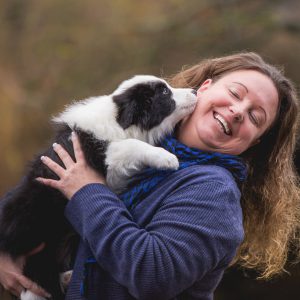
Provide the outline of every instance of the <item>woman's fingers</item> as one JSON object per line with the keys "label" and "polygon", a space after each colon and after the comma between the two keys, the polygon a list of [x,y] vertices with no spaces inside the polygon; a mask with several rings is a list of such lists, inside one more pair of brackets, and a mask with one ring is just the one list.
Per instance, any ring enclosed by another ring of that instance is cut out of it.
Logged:
{"label": "woman's fingers", "polygon": [[[29,279],[22,275],[18,274],[17,277],[22,286],[26,289],[29,290],[35,294],[41,296],[41,297],[45,297],[49,298],[51,295],[41,287],[37,284]],[[21,289],[20,294],[22,291]]]}
{"label": "woman's fingers", "polygon": [[7,290],[14,295],[18,297],[19,297],[22,291],[24,291],[24,287],[19,283],[17,282],[13,282],[15,283],[8,284],[5,286],[3,287]]}
{"label": "woman's fingers", "polygon": [[7,283],[4,287],[17,297],[20,297],[21,293],[26,291],[24,290],[29,290],[33,293],[39,296],[48,298],[52,296],[51,295],[37,284],[21,274],[19,274],[15,273],[13,279]]}
{"label": "woman's fingers", "polygon": [[85,159],[84,154],[81,148],[79,138],[72,132],[72,139],[76,161],[75,163],[68,153],[59,145],[54,146],[55,150],[65,165],[66,169],[63,168],[59,165],[47,157],[41,157],[42,161],[55,173],[56,173],[61,180],[56,180],[44,178],[36,178],[36,180],[46,185],[57,189],[67,197],[65,198],[71,199],[76,192],[84,186],[90,183],[100,183],[105,184],[105,179],[93,169],[88,165]]}
{"label": "woman's fingers", "polygon": [[77,162],[84,160],[84,155],[78,138],[77,134],[74,132],[72,132],[72,139],[74,151],[75,157]]}
{"label": "woman's fingers", "polygon": [[63,176],[65,169],[63,168],[58,164],[48,157],[46,156],[42,156],[41,159],[44,164],[51,170],[58,175],[59,179],[60,178]]}
{"label": "woman's fingers", "polygon": [[62,161],[66,168],[68,168],[74,164],[74,162],[70,155],[69,154],[60,144],[54,143],[53,146],[54,151],[56,152]]}
{"label": "woman's fingers", "polygon": [[45,242],[42,242],[42,243],[30,251],[26,254],[25,255],[26,259],[27,258],[40,252],[44,249],[46,245]]}
{"label": "woman's fingers", "polygon": [[38,177],[37,176],[36,180],[45,185],[53,188],[58,189],[60,188],[60,182],[57,180],[49,179]]}

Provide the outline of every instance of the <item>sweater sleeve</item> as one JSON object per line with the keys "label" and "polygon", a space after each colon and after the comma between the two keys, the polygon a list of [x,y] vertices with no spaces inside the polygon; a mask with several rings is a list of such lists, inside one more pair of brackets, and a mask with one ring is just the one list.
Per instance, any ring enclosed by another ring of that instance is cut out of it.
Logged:
{"label": "sweater sleeve", "polygon": [[235,226],[235,217],[233,208],[238,200],[230,188],[222,183],[213,181],[190,185],[177,189],[165,199],[149,224],[144,228],[140,228],[133,220],[132,216],[118,197],[105,186],[100,184],[91,184],[84,187],[76,193],[66,208],[66,216],[80,236],[89,246],[99,265],[105,270],[110,273],[113,278],[128,289],[133,296],[139,299],[166,299],[174,297],[200,279],[208,272],[227,265],[233,257],[236,249],[242,238]]}

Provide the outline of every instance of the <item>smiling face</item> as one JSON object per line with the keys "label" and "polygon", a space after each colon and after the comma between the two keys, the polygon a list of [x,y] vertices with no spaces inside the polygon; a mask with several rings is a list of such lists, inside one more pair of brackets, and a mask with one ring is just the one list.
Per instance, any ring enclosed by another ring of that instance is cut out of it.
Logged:
{"label": "smiling face", "polygon": [[265,75],[255,70],[241,70],[228,73],[213,83],[211,79],[206,80],[201,86],[197,93],[198,102],[194,112],[187,118],[182,123],[179,129],[178,138],[181,142],[191,147],[198,148],[205,151],[211,151],[237,155],[243,152],[253,145],[257,143],[262,135],[272,124],[276,116],[278,105],[278,93],[271,79]]}

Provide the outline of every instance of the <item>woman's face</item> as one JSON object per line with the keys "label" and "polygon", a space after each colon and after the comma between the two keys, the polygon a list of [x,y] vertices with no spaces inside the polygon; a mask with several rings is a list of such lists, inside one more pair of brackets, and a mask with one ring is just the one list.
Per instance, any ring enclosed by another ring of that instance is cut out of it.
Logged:
{"label": "woman's face", "polygon": [[190,116],[183,120],[178,133],[178,139],[183,143],[191,147],[198,148],[202,150],[232,154],[236,155],[240,154],[259,141],[260,136],[269,128],[275,119],[278,105],[278,93],[271,79],[265,75],[257,71],[251,70],[241,70],[226,74],[214,83],[209,79],[202,84],[197,93],[198,100],[197,105],[194,111]]}

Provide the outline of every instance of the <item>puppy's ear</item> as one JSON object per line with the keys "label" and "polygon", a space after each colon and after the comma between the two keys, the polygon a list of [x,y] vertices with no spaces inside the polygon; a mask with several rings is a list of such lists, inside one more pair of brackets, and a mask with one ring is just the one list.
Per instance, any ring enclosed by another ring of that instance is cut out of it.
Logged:
{"label": "puppy's ear", "polygon": [[132,125],[134,121],[134,116],[135,108],[136,104],[135,101],[130,101],[130,99],[128,99],[128,95],[124,94],[120,94],[113,97],[113,101],[115,102],[118,107],[118,112],[117,121],[122,128],[125,129]]}
{"label": "puppy's ear", "polygon": [[113,100],[118,107],[118,115],[117,120],[120,125],[124,129],[128,128],[129,126],[134,124],[136,125],[146,123],[149,117],[148,115],[152,105],[152,100],[154,93],[153,89],[149,85],[143,84],[139,84],[125,91],[121,94],[113,96]]}

